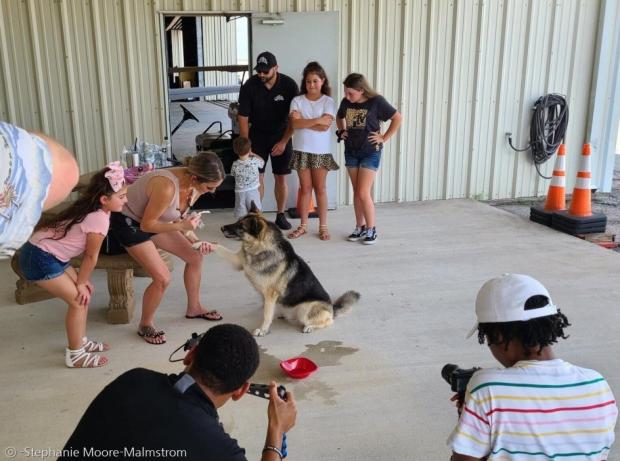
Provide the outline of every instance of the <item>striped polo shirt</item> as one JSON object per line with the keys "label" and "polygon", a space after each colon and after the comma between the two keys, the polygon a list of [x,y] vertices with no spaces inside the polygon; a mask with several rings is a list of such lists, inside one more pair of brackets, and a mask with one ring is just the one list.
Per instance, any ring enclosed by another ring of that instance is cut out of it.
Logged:
{"label": "striped polo shirt", "polygon": [[476,372],[469,382],[463,412],[455,429],[448,440],[448,444],[454,452],[478,458],[489,456],[488,460],[606,460],[614,439],[614,429],[618,412],[614,397],[606,380],[596,371],[575,366],[560,359],[545,361],[521,361],[506,369],[486,369]]}

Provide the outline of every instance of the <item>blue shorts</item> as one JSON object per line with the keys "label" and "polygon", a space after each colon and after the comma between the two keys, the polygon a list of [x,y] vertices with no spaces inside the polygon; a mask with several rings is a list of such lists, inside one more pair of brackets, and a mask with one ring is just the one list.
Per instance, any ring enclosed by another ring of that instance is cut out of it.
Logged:
{"label": "blue shorts", "polygon": [[366,168],[375,171],[377,170],[380,164],[381,154],[381,150],[372,153],[368,153],[345,149],[345,166],[348,168]]}
{"label": "blue shorts", "polygon": [[70,265],[70,263],[61,261],[53,255],[28,242],[26,242],[21,248],[19,252],[19,262],[20,268],[25,279],[33,282],[53,279],[58,277],[63,274]]}

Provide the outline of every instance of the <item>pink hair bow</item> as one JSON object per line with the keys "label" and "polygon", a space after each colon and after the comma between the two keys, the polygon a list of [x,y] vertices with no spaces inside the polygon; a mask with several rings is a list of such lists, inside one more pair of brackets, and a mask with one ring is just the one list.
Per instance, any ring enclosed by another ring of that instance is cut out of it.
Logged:
{"label": "pink hair bow", "polygon": [[108,180],[113,191],[117,192],[124,187],[125,183],[124,172],[123,168],[120,163],[120,161],[114,161],[107,165],[108,170],[104,175]]}

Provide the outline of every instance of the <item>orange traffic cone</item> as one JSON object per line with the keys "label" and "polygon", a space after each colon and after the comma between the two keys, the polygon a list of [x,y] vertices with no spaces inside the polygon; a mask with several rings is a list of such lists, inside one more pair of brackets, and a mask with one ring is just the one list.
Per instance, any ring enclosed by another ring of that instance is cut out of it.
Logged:
{"label": "orange traffic cone", "polygon": [[568,211],[558,211],[553,213],[552,220],[552,228],[575,235],[580,234],[587,234],[605,232],[607,219],[606,215],[599,213],[592,213],[591,204],[591,171],[590,167],[591,149],[590,144],[584,144],[582,150],[580,165],[575,184],[570,205]]}
{"label": "orange traffic cone", "polygon": [[[310,200],[308,208],[308,216],[311,217],[316,217],[318,216],[316,212],[314,201],[314,195],[312,192],[310,195]],[[301,193],[301,187],[299,187],[297,195],[297,199],[296,203],[297,213],[299,214],[300,210],[301,198],[302,194]]]}
{"label": "orange traffic cone", "polygon": [[590,185],[591,175],[590,167],[591,149],[590,144],[583,144],[582,153],[579,171],[578,172],[568,213],[569,215],[583,217],[592,215],[591,204],[591,189]]}
{"label": "orange traffic cone", "polygon": [[546,201],[543,209],[548,212],[558,211],[566,209],[565,196],[565,168],[566,144],[560,144],[556,158],[550,186],[548,192]]}
{"label": "orange traffic cone", "polygon": [[565,144],[560,144],[558,149],[551,181],[548,191],[547,197],[544,206],[537,205],[530,208],[530,220],[544,225],[551,226],[553,213],[559,211],[566,209],[565,198],[565,168],[566,148]]}

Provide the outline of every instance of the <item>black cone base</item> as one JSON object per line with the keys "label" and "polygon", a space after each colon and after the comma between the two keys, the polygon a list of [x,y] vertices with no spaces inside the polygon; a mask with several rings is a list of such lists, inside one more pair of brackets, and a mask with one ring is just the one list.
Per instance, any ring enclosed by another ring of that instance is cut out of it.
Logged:
{"label": "black cone base", "polygon": [[[296,207],[294,208],[290,208],[287,210],[288,214],[291,219],[299,219],[300,217],[299,213]],[[309,213],[309,218],[318,218],[318,213],[315,211]]]}
{"label": "black cone base", "polygon": [[552,228],[573,235],[580,234],[603,233],[606,231],[607,216],[601,213],[594,213],[590,216],[582,217],[569,215],[567,211],[553,212],[552,221]]}
{"label": "black cone base", "polygon": [[530,220],[550,227],[552,224],[552,218],[553,212],[544,211],[544,207],[540,206],[534,206],[530,208]]}

